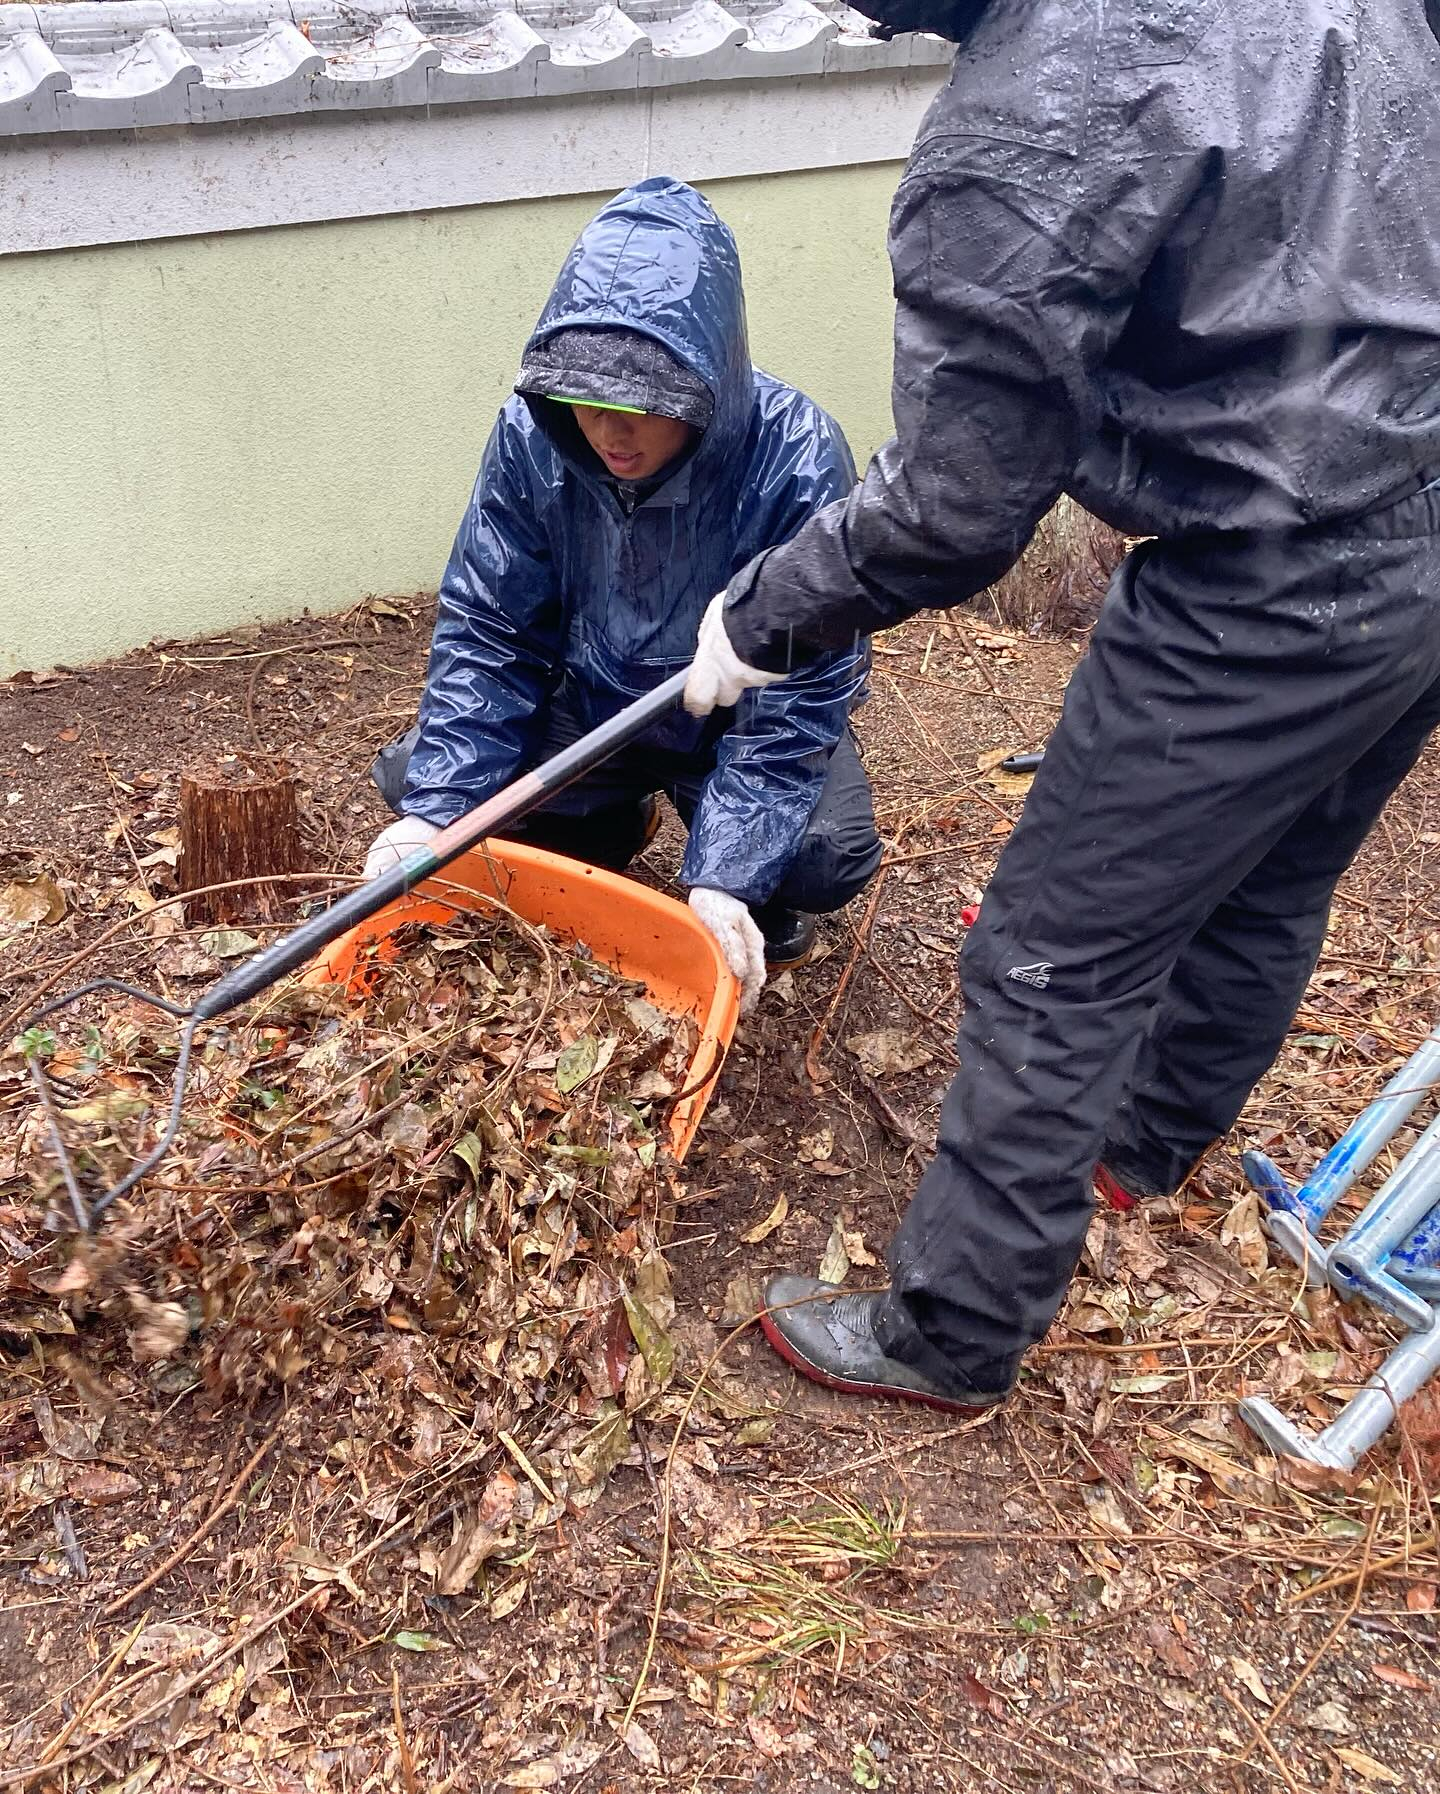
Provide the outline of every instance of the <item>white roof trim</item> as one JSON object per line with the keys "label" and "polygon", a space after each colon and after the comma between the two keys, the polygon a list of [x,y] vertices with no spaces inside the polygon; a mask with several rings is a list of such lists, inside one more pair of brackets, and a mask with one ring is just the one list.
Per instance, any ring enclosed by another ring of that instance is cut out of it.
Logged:
{"label": "white roof trim", "polygon": [[585,0],[523,0],[514,8],[481,0],[149,0],[84,0],[74,5],[0,5],[0,137],[160,126],[660,88],[711,81],[841,74],[945,65],[954,51],[940,39],[912,34],[883,42],[871,36],[869,21],[837,0],[729,0],[644,0],[587,11]]}
{"label": "white roof trim", "polygon": [[657,172],[702,181],[902,160],[944,71],[915,69],[790,82],[719,81],[550,97],[521,105],[479,105],[270,118],[244,126],[0,138],[0,255],[492,204],[560,195],[610,192]]}

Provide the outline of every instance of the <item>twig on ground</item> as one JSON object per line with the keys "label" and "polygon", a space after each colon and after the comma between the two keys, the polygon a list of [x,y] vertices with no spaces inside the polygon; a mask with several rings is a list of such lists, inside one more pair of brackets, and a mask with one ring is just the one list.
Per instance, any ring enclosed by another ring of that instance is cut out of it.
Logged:
{"label": "twig on ground", "polygon": [[[885,965],[880,957],[866,941],[862,949],[867,962],[911,1013],[927,1030],[940,1030],[940,1024],[911,997]],[[956,1053],[948,1037],[942,1031],[939,1041],[942,1051],[953,1063],[958,1062]]]}
{"label": "twig on ground", "polygon": [[[1435,1549],[1438,1534],[1432,1533],[1408,1542],[1405,1547],[1377,1560],[1367,1561],[1360,1566],[1338,1573],[1324,1581],[1294,1592],[1286,1600],[1291,1606],[1362,1579],[1388,1573],[1409,1562],[1420,1550]],[[1412,1580],[1433,1579],[1433,1575],[1424,1577],[1418,1571]],[[1378,1517],[1378,1506],[1374,1512]]]}
{"label": "twig on ground", "polygon": [[45,1746],[37,1760],[37,1769],[50,1765],[108,1688],[119,1668],[146,1624],[146,1618],[142,1617],[114,1652],[96,1685],[73,1715]]}
{"label": "twig on ground", "polygon": [[[0,1790],[27,1786],[43,1775],[66,1769],[117,1743],[169,1709],[184,1696],[213,1678],[219,1669],[302,1608],[324,1599],[325,1589],[308,1585],[300,1594],[245,1629],[232,1643],[195,1671],[170,1686],[163,1696],[104,1736],[46,1762],[39,1761],[0,1773]],[[337,1581],[405,1534],[419,1536],[459,1510],[462,1504],[456,1501],[417,1525],[409,1517],[397,1521],[335,1568]]]}
{"label": "twig on ground", "polygon": [[812,1033],[805,1057],[805,1070],[813,1091],[818,1094],[827,1079],[819,1057],[829,1027],[837,1012],[864,950],[865,945],[876,918],[888,875],[888,866],[882,865],[876,876],[865,912],[856,928],[853,948],[823,1017]]}
{"label": "twig on ground", "polygon": [[1354,1615],[1362,1598],[1369,1569],[1375,1535],[1383,1503],[1375,1499],[1362,1549],[1362,1556],[1350,1602],[1321,1643],[1268,1715],[1263,1730],[1267,1735],[1288,1709],[1301,1688]]}
{"label": "twig on ground", "polygon": [[213,656],[162,655],[154,665],[177,664],[193,667],[213,665],[242,660],[265,659],[283,655],[323,651],[346,647],[364,649],[369,645],[355,638],[328,638],[320,641],[290,644],[271,648],[249,649]]}
{"label": "twig on ground", "polygon": [[392,1663],[391,1691],[392,1695],[392,1713],[403,1786],[406,1794],[417,1794],[417,1785],[413,1760],[406,1737],[400,1700],[398,1665]]}
{"label": "twig on ground", "polygon": [[1028,736],[1029,726],[1021,719],[1001,692],[984,659],[984,655],[957,614],[952,613],[949,619],[953,624],[974,664],[996,701],[1014,726],[1024,736]]}
{"label": "twig on ground", "polygon": [[744,1321],[725,1336],[702,1368],[677,1419],[667,1451],[661,1485],[662,1502],[659,1519],[660,1549],[647,1641],[621,1727],[622,1732],[631,1724],[646,1687],[655,1652],[668,1584],[672,1537],[671,1496],[674,1464],[679,1444],[701,1390],[723,1354],[739,1335],[758,1323],[758,1315]]}
{"label": "twig on ground", "polygon": [[1254,1734],[1255,1740],[1274,1765],[1290,1794],[1303,1794],[1302,1790],[1275,1749],[1265,1730],[1234,1696],[1222,1686],[1218,1691],[1227,1704],[1238,1714]]}
{"label": "twig on ground", "polygon": [[874,1104],[881,1120],[897,1141],[908,1148],[923,1152],[928,1150],[928,1144],[915,1127],[896,1111],[869,1076],[857,1068],[856,1076]]}
{"label": "twig on ground", "polygon": [[154,1587],[190,1556],[237,1504],[246,1485],[278,1437],[282,1424],[277,1422],[258,1448],[251,1455],[220,1501],[197,1529],[158,1566],[133,1588],[116,1595],[101,1611],[99,1618],[106,1621]]}

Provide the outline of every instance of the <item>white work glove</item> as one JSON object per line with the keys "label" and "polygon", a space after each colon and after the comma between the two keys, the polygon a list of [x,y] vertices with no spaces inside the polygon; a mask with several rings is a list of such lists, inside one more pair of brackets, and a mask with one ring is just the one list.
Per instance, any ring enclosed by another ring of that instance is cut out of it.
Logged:
{"label": "white work glove", "polygon": [[684,707],[693,716],[704,717],[715,709],[733,707],[745,690],[761,688],[777,682],[786,675],[754,669],[739,658],[729,640],[723,617],[724,592],[711,600],[702,618],[694,659],[684,692]]}
{"label": "white work glove", "polygon": [[383,829],[371,845],[364,864],[364,878],[368,881],[377,877],[401,861],[417,848],[427,844],[439,831],[438,826],[417,816],[403,815]]}
{"label": "white work glove", "polygon": [[744,902],[722,891],[705,887],[695,887],[689,894],[689,907],[716,940],[730,968],[741,985],[741,1014],[748,1014],[755,1006],[766,979],[764,938]]}

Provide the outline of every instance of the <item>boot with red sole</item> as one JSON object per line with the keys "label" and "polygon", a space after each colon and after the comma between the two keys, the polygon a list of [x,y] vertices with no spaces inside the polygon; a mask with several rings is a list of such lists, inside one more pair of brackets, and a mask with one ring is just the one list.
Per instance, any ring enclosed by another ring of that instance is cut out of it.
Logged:
{"label": "boot with red sole", "polygon": [[1101,1205],[1120,1213],[1132,1212],[1138,1205],[1138,1198],[1123,1187],[1103,1165],[1097,1165],[1092,1180],[1096,1196]]}
{"label": "boot with red sole", "polygon": [[874,1322],[883,1294],[848,1291],[810,1277],[786,1274],[771,1278],[765,1290],[761,1324],[768,1343],[786,1363],[813,1382],[843,1393],[908,1401],[950,1413],[976,1413],[1003,1401],[1008,1391],[959,1393],[941,1386],[918,1369],[886,1355],[876,1336]]}

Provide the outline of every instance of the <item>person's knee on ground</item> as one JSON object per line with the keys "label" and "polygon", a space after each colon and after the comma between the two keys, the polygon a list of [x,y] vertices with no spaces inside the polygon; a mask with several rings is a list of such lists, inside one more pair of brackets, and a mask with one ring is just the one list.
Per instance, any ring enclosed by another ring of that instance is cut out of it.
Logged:
{"label": "person's knee on ground", "polygon": [[867,888],[880,866],[884,850],[871,818],[830,817],[808,831],[772,902],[777,906],[819,914],[830,914],[844,907]]}
{"label": "person's knee on ground", "polygon": [[852,730],[847,729],[832,752],[821,792],[802,840],[772,901],[791,908],[819,914],[833,913],[858,896],[876,875],[884,853],[875,822],[872,790]]}

